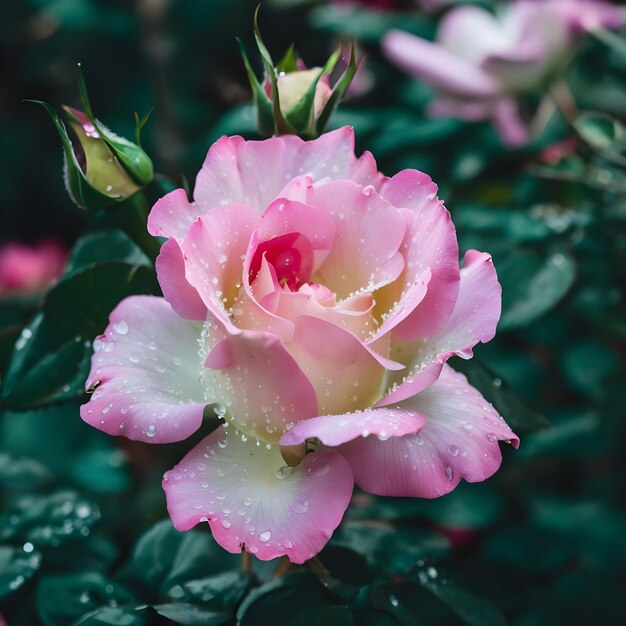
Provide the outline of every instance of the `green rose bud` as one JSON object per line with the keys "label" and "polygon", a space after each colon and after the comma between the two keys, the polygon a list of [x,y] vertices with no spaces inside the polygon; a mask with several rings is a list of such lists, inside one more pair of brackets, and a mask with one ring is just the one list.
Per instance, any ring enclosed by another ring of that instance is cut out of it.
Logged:
{"label": "green rose bud", "polygon": [[295,134],[308,139],[317,137],[323,132],[329,120],[355,75],[358,68],[355,56],[355,49],[352,45],[349,63],[344,72],[331,88],[329,76],[340,58],[340,49],[334,52],[323,67],[307,68],[291,47],[278,64],[275,64],[261,38],[255,13],[254,24],[256,41],[265,69],[265,76],[262,85],[253,70],[245,51],[240,41],[241,52],[253,93],[260,133],[265,136],[284,134]]}
{"label": "green rose bud", "polygon": [[[63,107],[67,117],[67,122],[74,134],[74,139],[70,138],[66,125],[50,105],[44,102],[36,101],[46,109],[53,121],[60,135],[64,150],[64,175],[66,187],[71,198],[80,207],[87,210],[96,210],[109,207],[129,198],[152,181],[153,175],[153,167],[150,159],[140,146],[114,134],[98,121],[93,115],[81,74],[78,80],[85,112],[67,106]],[[137,139],[139,142],[139,132],[146,119],[137,124]]]}

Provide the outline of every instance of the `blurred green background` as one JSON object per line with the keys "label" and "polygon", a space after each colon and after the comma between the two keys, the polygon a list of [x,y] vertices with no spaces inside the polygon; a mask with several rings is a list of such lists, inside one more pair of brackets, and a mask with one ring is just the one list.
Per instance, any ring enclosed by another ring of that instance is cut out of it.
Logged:
{"label": "blurred green background", "polygon": [[[323,585],[304,567],[272,580],[273,564],[254,563],[252,573],[239,571],[240,558],[221,552],[204,529],[177,534],[166,520],[160,476],[183,456],[190,443],[153,447],[107,437],[84,424],[78,414],[92,337],[104,328],[108,311],[125,293],[95,303],[76,280],[67,289],[85,318],[68,316],[63,345],[49,343],[24,371],[22,390],[0,406],[0,612],[10,625],[131,624],[364,625],[546,626],[556,624],[623,624],[626,619],[626,496],[624,356],[626,352],[626,185],[624,144],[610,136],[609,149],[599,152],[556,113],[540,137],[521,150],[506,150],[490,126],[424,117],[430,90],[392,67],[380,54],[379,39],[392,26],[431,37],[438,17],[417,11],[416,3],[392,13],[318,3],[266,0],[259,19],[264,38],[276,58],[294,41],[308,65],[320,65],[343,38],[355,37],[365,58],[360,89],[342,105],[330,125],[354,125],[360,150],[371,149],[386,175],[410,166],[428,172],[436,182],[457,227],[462,250],[476,248],[492,252],[503,288],[504,310],[496,339],[476,350],[478,363],[457,363],[523,438],[519,451],[506,450],[502,470],[485,484],[464,485],[436,501],[385,499],[358,494],[343,526],[320,557],[329,572]],[[45,112],[24,98],[77,106],[76,63],[82,62],[96,116],[121,136],[133,137],[134,115],[156,107],[143,137],[162,183],[191,184],[209,145],[223,133],[256,137],[248,86],[234,36],[252,49],[252,16],[257,0],[21,0],[0,6],[1,86],[0,240],[31,242],[52,236],[70,245],[88,233],[68,270],[70,278],[102,256],[131,265],[147,265],[133,245],[100,217],[73,206],[63,187],[61,143]],[[601,111],[614,117],[617,129],[626,109],[626,54],[590,38],[564,76],[581,111]],[[23,326],[32,320],[39,298],[0,300],[0,370],[4,373]],[[573,141],[565,157],[547,163],[542,151],[565,137]],[[38,372],[37,365],[66,354],[54,380]],[[143,293],[155,289],[148,267],[129,288]],[[117,279],[105,272],[98,281]]]}

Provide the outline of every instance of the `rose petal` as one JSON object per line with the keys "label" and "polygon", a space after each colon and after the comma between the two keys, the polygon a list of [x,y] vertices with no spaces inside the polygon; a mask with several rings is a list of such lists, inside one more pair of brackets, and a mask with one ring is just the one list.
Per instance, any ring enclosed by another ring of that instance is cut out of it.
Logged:
{"label": "rose petal", "polygon": [[501,88],[499,82],[483,70],[462,57],[458,57],[440,45],[399,30],[391,30],[383,38],[381,44],[384,51],[389,58],[402,69],[414,77],[425,80],[447,93],[468,98],[483,98],[497,96]]}
{"label": "rose petal", "polygon": [[196,220],[190,227],[187,235],[181,246],[185,259],[185,275],[188,281],[197,291],[203,302],[211,312],[224,320],[228,320],[228,309],[236,307],[236,300],[242,283],[243,261],[253,230],[258,222],[259,216],[255,209],[248,205],[228,205],[217,207]]}
{"label": "rose petal", "polygon": [[333,246],[336,230],[335,220],[325,207],[317,206],[309,206],[302,203],[279,198],[267,207],[258,225],[259,244],[288,233],[297,233],[305,237],[311,245],[314,251],[314,262],[313,271],[317,270],[327,257]]}
{"label": "rose petal", "polygon": [[185,276],[185,260],[180,245],[176,239],[169,239],[162,246],[155,263],[158,279],[165,298],[179,315],[185,319],[205,321],[207,314],[207,308],[198,294],[197,290],[189,284]]}
{"label": "rose petal", "polygon": [[365,288],[371,291],[396,279],[404,268],[403,258],[399,251],[406,229],[402,215],[378,195],[373,188],[363,188],[349,180],[331,182],[310,189],[306,204],[326,207],[336,222],[335,242],[328,257],[314,278],[315,282],[321,283],[337,293],[338,298],[345,298]]}
{"label": "rose petal", "polygon": [[181,319],[164,299],[150,296],[133,296],[122,301],[110,315],[110,322],[104,334],[95,340],[91,371],[86,384],[87,388],[96,387],[88,403],[81,407],[81,417],[87,423],[111,435],[123,435],[131,439],[154,443],[166,443],[185,439],[199,428],[206,404],[217,401],[211,395],[211,386],[202,381],[202,365],[198,352],[198,340],[202,328],[201,324]]}
{"label": "rose petal", "polygon": [[316,415],[327,414],[337,414],[369,407],[380,397],[382,380],[385,370],[402,368],[401,365],[383,357],[363,344],[358,337],[329,321],[311,316],[303,315],[295,320],[296,329],[293,341],[286,346],[315,389],[319,405],[319,409]]}
{"label": "rose petal", "polygon": [[308,175],[313,180],[349,178],[353,170],[359,178],[370,177],[377,179],[378,175],[370,156],[357,160],[354,155],[354,134],[351,128],[346,127],[324,134],[312,141],[304,141],[295,136],[276,137],[263,141],[246,141],[239,137],[222,137],[212,146],[198,175],[194,192],[194,199],[207,210],[220,204],[241,203],[252,205],[261,213],[271,201],[280,196],[292,179]]}
{"label": "rose petal", "polygon": [[493,475],[500,466],[502,456],[497,441],[511,441],[516,448],[519,444],[519,439],[495,410],[467,381],[465,377],[445,365],[438,380],[424,391],[403,403],[403,407],[417,412],[426,417],[426,423],[417,435],[409,435],[399,438],[393,437],[385,441],[376,438],[356,439],[337,448],[348,461],[353,470],[356,483],[365,490],[378,495],[434,498],[449,492],[456,487],[462,478],[469,482],[479,482]]}
{"label": "rose petal", "polygon": [[[431,336],[440,330],[452,312],[458,295],[460,274],[458,264],[458,247],[455,229],[449,213],[437,196],[437,187],[428,176],[415,170],[404,170],[389,180],[381,190],[381,196],[397,208],[407,209],[401,212],[406,222],[406,233],[401,249],[405,260],[406,272],[406,282],[419,283],[425,272],[430,271],[427,291],[423,299],[413,298],[393,334],[405,341],[411,341],[420,337]],[[404,298],[411,298],[410,289],[404,292]],[[397,296],[393,299],[401,301],[403,297]]]}
{"label": "rose petal", "polygon": [[259,445],[220,428],[200,443],[172,470],[165,475],[163,483],[170,515],[175,527],[180,530],[188,530],[202,521],[207,521],[217,542],[229,552],[238,553],[244,549],[264,561],[286,555],[295,563],[302,563],[316,554],[322,549],[341,520],[351,498],[353,483],[350,468],[343,458],[330,450],[308,454],[296,468],[286,467],[278,446]]}
{"label": "rose petal", "polygon": [[267,441],[277,442],[289,425],[318,414],[318,404],[314,389],[306,376],[278,337],[269,333],[254,331],[239,331],[228,335],[215,323],[211,332],[218,337],[222,334],[223,338],[209,353],[205,364],[207,368],[219,370],[228,382],[223,402],[227,405],[233,425],[248,435]]}
{"label": "rose petal", "polygon": [[397,342],[392,352],[392,358],[406,364],[409,372],[403,381],[398,375],[392,374],[390,392],[378,402],[377,407],[393,404],[412,396],[424,389],[436,379],[443,364],[447,359],[455,354],[465,358],[472,357],[472,348],[479,342],[486,343],[494,337],[501,310],[501,288],[490,255],[471,250],[465,254],[461,276],[459,293],[455,308],[444,326],[436,336],[417,341],[413,345]]}
{"label": "rose petal", "polygon": [[148,231],[154,236],[160,236],[182,240],[185,236],[189,227],[198,216],[204,214],[208,208],[194,203],[189,203],[185,189],[176,189],[159,199],[153,207],[149,215],[147,223]]}
{"label": "rose petal", "polygon": [[289,446],[303,443],[309,439],[319,439],[322,444],[329,446],[337,446],[361,437],[375,436],[380,441],[393,437],[399,437],[410,434],[416,434],[425,425],[425,418],[414,411],[399,407],[395,408],[388,407],[380,409],[368,410],[340,415],[328,415],[316,417],[300,422],[284,434],[280,441],[281,445]]}

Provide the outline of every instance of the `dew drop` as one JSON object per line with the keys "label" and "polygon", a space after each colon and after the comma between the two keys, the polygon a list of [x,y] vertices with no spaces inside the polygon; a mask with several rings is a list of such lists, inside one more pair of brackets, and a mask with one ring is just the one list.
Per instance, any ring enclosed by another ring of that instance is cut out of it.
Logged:
{"label": "dew drop", "polygon": [[259,537],[260,541],[264,542],[264,543],[268,542],[271,538],[271,531],[268,530],[261,533],[260,533]]}
{"label": "dew drop", "polygon": [[450,445],[447,450],[450,455],[450,456],[454,457],[458,456],[459,452],[459,447],[455,445]]}

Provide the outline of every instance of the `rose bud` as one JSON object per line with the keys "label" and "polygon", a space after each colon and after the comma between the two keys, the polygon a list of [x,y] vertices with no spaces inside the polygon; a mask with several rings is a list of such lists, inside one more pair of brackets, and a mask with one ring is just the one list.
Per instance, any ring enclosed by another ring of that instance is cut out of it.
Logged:
{"label": "rose bud", "polygon": [[257,112],[259,131],[264,136],[288,134],[295,134],[305,138],[315,138],[323,132],[332,113],[348,88],[358,69],[354,46],[352,46],[349,60],[343,73],[331,88],[329,75],[335,67],[341,56],[341,49],[334,52],[323,67],[307,68],[291,46],[279,63],[274,63],[260,35],[255,15],[255,37],[265,70],[265,76],[262,85],[253,71],[244,48],[240,41],[241,52],[253,93],[254,102]]}
{"label": "rose bud", "polygon": [[[129,198],[152,181],[153,175],[152,161],[140,146],[114,134],[97,120],[93,115],[82,77],[80,75],[79,83],[84,112],[68,106],[63,106],[67,118],[67,122],[74,132],[74,139],[70,138],[65,124],[51,106],[44,102],[35,101],[46,109],[60,134],[64,150],[64,175],[67,191],[74,202],[80,207],[87,210],[96,210],[109,207]],[[140,131],[147,118],[137,122],[136,136],[138,144]]]}

